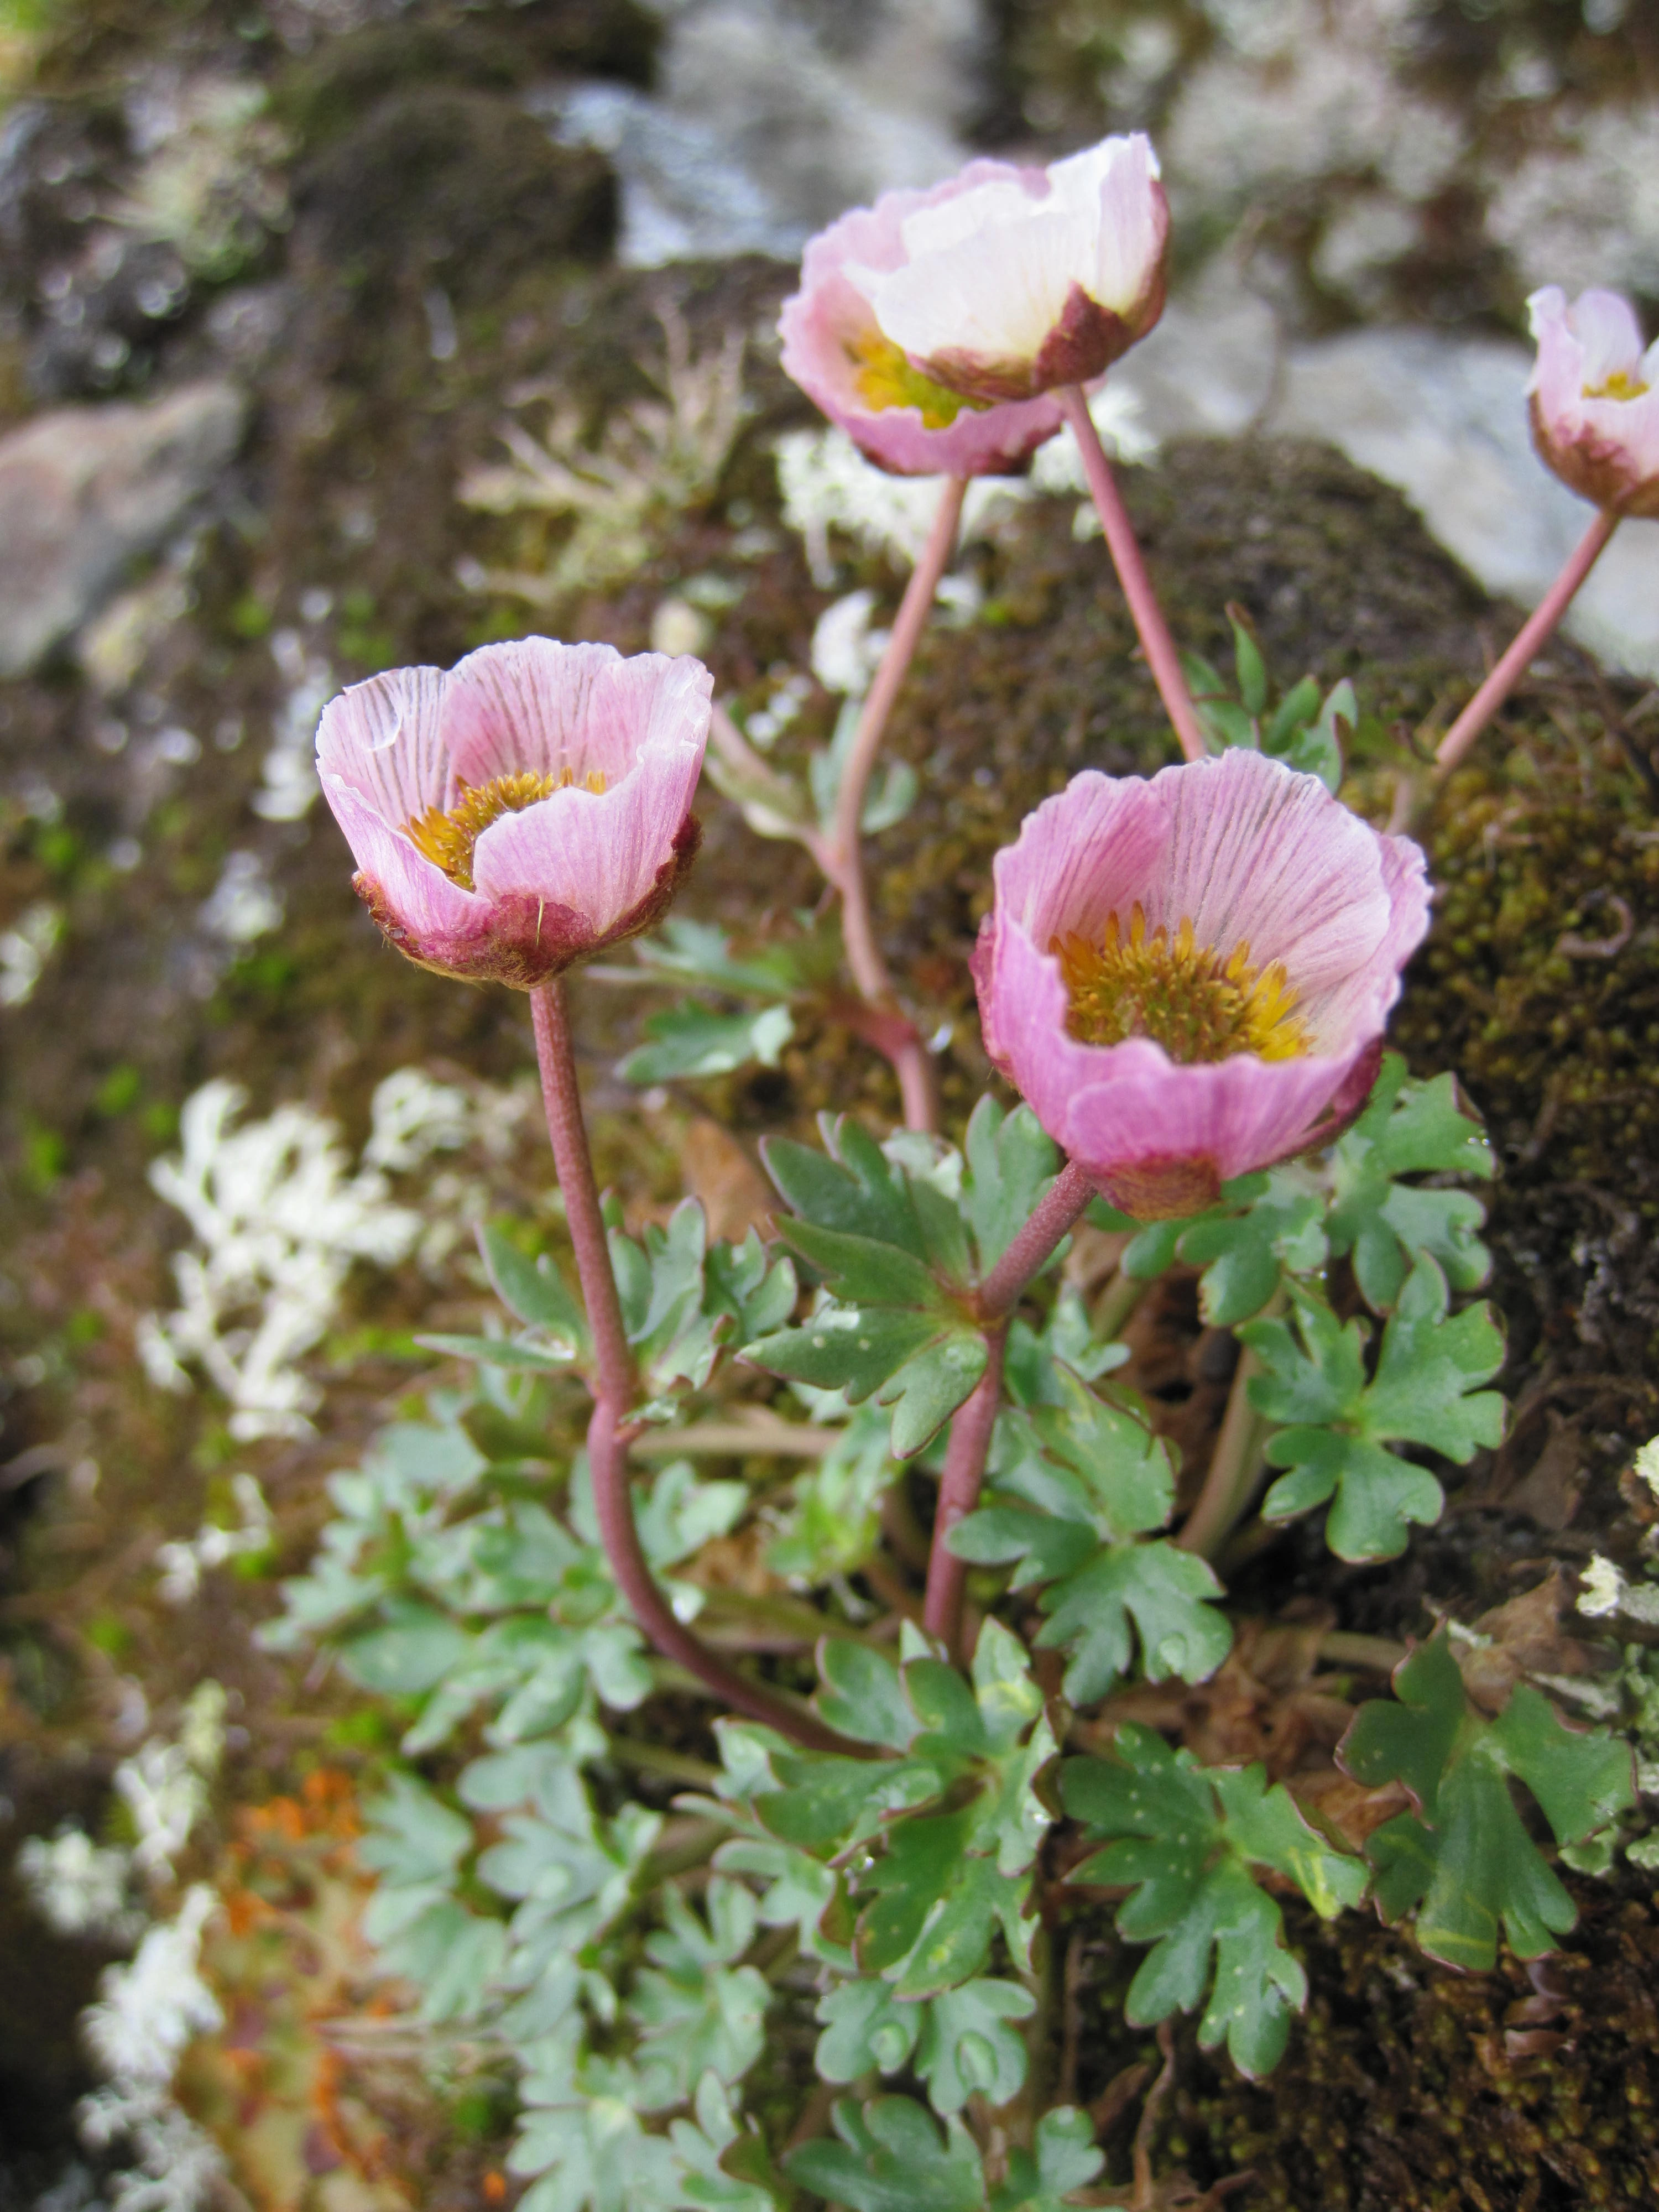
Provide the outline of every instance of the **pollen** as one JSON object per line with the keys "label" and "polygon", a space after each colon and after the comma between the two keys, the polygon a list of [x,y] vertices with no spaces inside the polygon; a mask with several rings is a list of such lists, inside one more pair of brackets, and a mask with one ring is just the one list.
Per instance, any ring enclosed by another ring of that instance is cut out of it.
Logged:
{"label": "pollen", "polygon": [[989,403],[969,398],[933,381],[915,368],[902,350],[878,331],[872,330],[849,340],[847,353],[854,365],[854,383],[860,398],[875,413],[908,405],[918,408],[924,428],[935,431],[951,427],[963,409],[981,412]]}
{"label": "pollen", "polygon": [[1172,940],[1165,925],[1148,934],[1144,909],[1136,902],[1126,935],[1113,911],[1098,945],[1073,933],[1054,939],[1049,949],[1059,959],[1069,1000],[1066,1030],[1078,1042],[1112,1046],[1138,1036],[1156,1042],[1178,1064],[1217,1062],[1241,1053],[1274,1061],[1303,1055],[1311,1048],[1305,1027],[1296,1013],[1297,996],[1281,962],[1261,969],[1251,964],[1248,942],[1241,941],[1226,955],[1196,942],[1191,920],[1183,918]]}
{"label": "pollen", "polygon": [[[525,771],[497,777],[477,787],[462,784],[458,802],[447,811],[434,805],[404,824],[404,831],[420,853],[463,890],[473,890],[473,854],[478,838],[491,824],[506,814],[520,811],[560,790],[578,785],[575,771],[568,765],[556,772]],[[599,796],[606,790],[606,776],[596,769],[581,779],[580,787]]]}
{"label": "pollen", "polygon": [[1585,386],[1583,394],[1586,398],[1629,401],[1644,397],[1650,387],[1638,376],[1622,370],[1610,374],[1596,386]]}

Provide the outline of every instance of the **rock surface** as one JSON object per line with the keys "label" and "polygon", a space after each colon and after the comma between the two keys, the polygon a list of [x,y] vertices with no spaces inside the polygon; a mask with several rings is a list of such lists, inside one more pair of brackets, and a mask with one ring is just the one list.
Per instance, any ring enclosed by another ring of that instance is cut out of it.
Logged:
{"label": "rock surface", "polygon": [[[1593,511],[1544,469],[1531,448],[1524,392],[1533,356],[1523,348],[1480,337],[1455,337],[1419,329],[1381,329],[1357,332],[1290,351],[1266,428],[1279,434],[1320,437],[1407,495],[1437,538],[1490,591],[1530,605],[1538,601],[1589,525]],[[1626,523],[1575,602],[1564,627],[1610,665],[1636,676],[1659,677],[1659,526],[1638,521]]]}
{"label": "rock surface", "polygon": [[151,404],[92,405],[62,409],[37,417],[0,441],[0,676],[15,677],[31,672],[106,601],[131,562],[160,546],[237,451],[246,416],[244,398],[228,383],[209,381],[188,385]]}

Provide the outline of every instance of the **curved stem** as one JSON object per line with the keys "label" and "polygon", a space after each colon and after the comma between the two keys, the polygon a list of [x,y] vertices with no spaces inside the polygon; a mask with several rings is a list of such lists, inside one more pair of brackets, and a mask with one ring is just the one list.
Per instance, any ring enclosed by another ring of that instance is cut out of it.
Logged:
{"label": "curved stem", "polygon": [[1260,1448],[1267,1423],[1249,1401],[1248,1383],[1261,1370],[1253,1353],[1242,1350],[1223,1419],[1200,1493],[1175,1541],[1179,1547],[1212,1560],[1249,1504],[1260,1464]]}
{"label": "curved stem", "polygon": [[1150,668],[1186,761],[1205,758],[1206,749],[1172,639],[1151,584],[1131,523],[1081,387],[1062,386],[1055,394],[1074,434],[1104,535]]}
{"label": "curved stem", "polygon": [[1435,757],[1436,775],[1443,778],[1459,764],[1553,630],[1617,528],[1620,517],[1613,509],[1598,513],[1547,592],[1438,744]]}
{"label": "curved stem", "polygon": [[1011,1312],[1024,1288],[1077,1222],[1096,1194],[1093,1183],[1078,1164],[1072,1161],[1062,1170],[1039,1205],[980,1286],[975,1304],[980,1320],[987,1325],[1003,1320]]}
{"label": "curved stem", "polygon": [[[868,786],[885,726],[932,609],[937,587],[954,550],[967,483],[965,477],[947,477],[927,541],[907,585],[883,658],[863,706],[838,790],[836,810],[820,864],[842,896],[843,934],[850,971],[860,995],[872,1006],[886,1010],[894,1006],[894,988],[875,936],[862,860],[860,828]],[[932,1068],[921,1041],[907,1022],[909,1035],[888,1051],[898,1077],[907,1127],[932,1131],[937,1127],[938,1109]]]}
{"label": "curved stem", "polygon": [[678,1662],[725,1703],[808,1747],[869,1757],[869,1749],[842,1737],[806,1711],[727,1665],[677,1619],[650,1571],[634,1519],[627,1455],[637,1427],[626,1418],[637,1385],[635,1363],[627,1340],[583,1119],[563,979],[556,975],[530,993],[538,1055],[556,1170],[562,1194],[593,1346],[595,1404],[586,1435],[593,1500],[605,1554],[618,1588],[649,1640],[665,1656]]}
{"label": "curved stem", "polygon": [[976,1506],[1001,1395],[1005,1326],[1000,1325],[987,1333],[987,1365],[979,1382],[954,1417],[944,1468],[933,1534],[924,1603],[923,1623],[927,1633],[941,1640],[952,1663],[962,1663],[962,1615],[968,1563],[950,1552],[945,1540],[951,1528]]}

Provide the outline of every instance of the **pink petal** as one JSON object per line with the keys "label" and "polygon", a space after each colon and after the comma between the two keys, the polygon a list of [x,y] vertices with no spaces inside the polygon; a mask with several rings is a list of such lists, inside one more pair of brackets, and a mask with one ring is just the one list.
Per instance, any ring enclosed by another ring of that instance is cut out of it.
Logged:
{"label": "pink petal", "polygon": [[994,176],[1041,177],[1042,172],[1009,171],[1005,164],[980,161],[929,192],[895,191],[883,195],[873,209],[854,209],[808,243],[803,257],[801,289],[783,305],[779,325],[785,370],[830,419],[843,428],[871,459],[896,473],[975,475],[1014,472],[1062,423],[1059,405],[1048,398],[980,409],[965,406],[948,427],[929,429],[916,405],[873,410],[860,392],[853,349],[860,341],[881,336],[869,301],[846,273],[849,264],[884,270],[904,261],[903,222],[915,210],[950,200]]}
{"label": "pink petal", "polygon": [[1591,391],[1617,375],[1632,376],[1639,372],[1643,352],[1641,325],[1632,306],[1622,295],[1607,290],[1592,289],[1583,292],[1567,312],[1567,319],[1583,351],[1582,385]]}
{"label": "pink petal", "polygon": [[486,901],[464,890],[387,824],[376,808],[337,775],[325,772],[321,778],[325,796],[350,848],[360,872],[377,886],[386,906],[416,943],[431,946],[479,925],[486,914]]}
{"label": "pink petal", "polygon": [[641,745],[628,772],[602,794],[568,788],[517,813],[502,816],[481,835],[474,852],[474,880],[480,892],[489,898],[544,896],[584,918],[600,939],[640,904],[672,856],[675,842],[690,813],[701,769],[708,716],[706,673],[701,727],[694,737],[684,727],[655,734]]}
{"label": "pink petal", "polygon": [[458,777],[471,786],[521,772],[556,773],[568,767],[579,782],[595,769],[612,782],[625,775],[665,688],[684,710],[701,681],[706,694],[712,683],[696,661],[672,662],[666,656],[647,654],[627,659],[608,644],[568,644],[535,636],[479,649],[461,660],[450,674],[444,707],[445,734]]}
{"label": "pink petal", "polygon": [[393,829],[435,805],[449,805],[453,791],[443,738],[442,710],[447,673],[436,668],[422,666],[389,671],[345,690],[324,708],[317,732],[317,765],[325,784],[331,775],[357,792]]}

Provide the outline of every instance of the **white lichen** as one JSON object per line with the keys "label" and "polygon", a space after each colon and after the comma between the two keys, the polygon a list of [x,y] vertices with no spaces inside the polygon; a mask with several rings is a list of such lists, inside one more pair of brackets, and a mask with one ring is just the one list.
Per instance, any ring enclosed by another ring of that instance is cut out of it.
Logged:
{"label": "white lichen", "polygon": [[1594,1619],[1621,1614],[1632,1620],[1651,1626],[1659,1626],[1659,1585],[1630,1583],[1613,1562],[1596,1553],[1581,1573],[1581,1587],[1577,1610]]}
{"label": "white lichen", "polygon": [[0,1008],[17,1007],[27,1003],[61,935],[64,920],[62,910],[49,902],[40,901],[25,908],[10,928],[0,933]]}
{"label": "white lichen", "polygon": [[199,918],[203,928],[228,945],[240,948],[279,927],[284,917],[284,901],[270,882],[262,857],[251,850],[239,850],[229,854],[215,890],[200,908]]}
{"label": "white lichen", "polygon": [[254,812],[267,820],[283,822],[301,820],[320,793],[314,763],[314,732],[323,708],[339,687],[334,672],[325,660],[308,651],[299,632],[286,628],[275,633],[270,645],[285,689],[271,722],[270,738],[262,765],[262,785],[250,800]]}
{"label": "white lichen", "polygon": [[143,1926],[143,1916],[132,1906],[128,1892],[132,1854],[120,1846],[100,1846],[80,1827],[67,1824],[51,1838],[30,1837],[19,1848],[16,1868],[33,1907],[57,1933],[65,1936],[100,1936],[121,1942],[134,1941]]}
{"label": "white lichen", "polygon": [[181,1113],[181,1152],[152,1164],[151,1185],[188,1220],[196,1241],[172,1261],[179,1304],[172,1313],[143,1317],[136,1342],[151,1382],[173,1392],[188,1392],[198,1370],[229,1401],[231,1434],[239,1441],[307,1432],[320,1393],[299,1364],[331,1327],[350,1269],[360,1261],[392,1267],[416,1254],[435,1267],[483,1210],[487,1194],[478,1184],[458,1179],[420,1212],[393,1197],[390,1180],[477,1138],[486,1151],[501,1145],[524,1104],[519,1094],[477,1098],[409,1068],[387,1078],[374,1092],[371,1134],[354,1169],[333,1122],[302,1104],[286,1105],[262,1121],[241,1121],[246,1096],[236,1085],[217,1079],[191,1097]]}
{"label": "white lichen", "polygon": [[468,588],[503,592],[541,606],[552,605],[577,590],[605,587],[647,562],[662,530],[673,515],[707,499],[715,488],[750,405],[744,390],[744,333],[730,330],[718,349],[694,354],[684,317],[670,304],[658,311],[665,343],[654,379],[660,398],[635,401],[610,413],[596,443],[589,441],[580,411],[564,398],[560,384],[530,383],[508,397],[518,410],[544,405],[550,410],[538,436],[512,417],[497,427],[506,459],[474,467],[463,478],[458,496],[468,507],[498,514],[537,511],[574,522],[547,569],[538,574],[491,569],[471,562],[457,572]]}
{"label": "white lichen", "polygon": [[1649,104],[1626,110],[1612,106],[1559,114],[1553,137],[1496,179],[1486,222],[1488,236],[1510,253],[1527,288],[1558,281],[1574,293],[1592,284],[1646,293],[1659,289],[1659,112]]}
{"label": "white lichen", "polygon": [[1638,1450],[1633,1462],[1634,1471],[1653,1493],[1656,1502],[1659,1502],[1659,1436],[1656,1436]]}
{"label": "white lichen", "polygon": [[164,1542],[155,1554],[161,1571],[160,1595],[169,1605],[182,1606],[193,1601],[199,1590],[203,1574],[222,1566],[240,1556],[257,1556],[270,1548],[274,1523],[270,1510],[257,1479],[240,1472],[231,1480],[240,1525],[229,1528],[205,1521],[192,1539]]}

